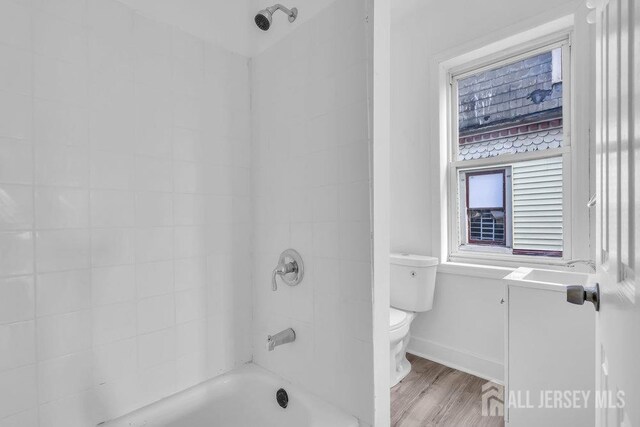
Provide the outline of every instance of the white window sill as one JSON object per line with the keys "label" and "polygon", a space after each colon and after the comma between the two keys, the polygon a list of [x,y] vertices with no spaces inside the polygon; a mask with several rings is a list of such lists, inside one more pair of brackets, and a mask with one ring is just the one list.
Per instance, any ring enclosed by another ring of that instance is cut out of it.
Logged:
{"label": "white window sill", "polygon": [[438,272],[441,273],[493,279],[502,279],[515,270],[520,267],[526,267],[539,269],[552,270],[575,271],[565,266],[565,260],[559,259],[551,260],[547,258],[538,258],[513,256],[503,257],[498,256],[497,254],[493,256],[464,254],[457,253],[451,255],[449,260],[438,265]]}
{"label": "white window sill", "polygon": [[465,276],[486,278],[498,280],[504,278],[515,270],[515,267],[505,267],[475,264],[456,262],[445,262],[438,265],[438,273],[442,273]]}

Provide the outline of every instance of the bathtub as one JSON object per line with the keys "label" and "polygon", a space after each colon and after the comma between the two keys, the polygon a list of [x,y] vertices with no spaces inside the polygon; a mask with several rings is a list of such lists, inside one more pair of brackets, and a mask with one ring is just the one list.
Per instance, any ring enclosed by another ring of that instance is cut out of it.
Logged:
{"label": "bathtub", "polygon": [[[135,427],[139,426],[156,427],[303,427],[358,427],[358,421],[335,407],[305,392],[263,369],[253,364],[247,364],[240,368],[119,418],[102,425],[108,427]],[[277,402],[276,393],[281,388],[286,390],[288,397],[288,404],[285,410]]]}

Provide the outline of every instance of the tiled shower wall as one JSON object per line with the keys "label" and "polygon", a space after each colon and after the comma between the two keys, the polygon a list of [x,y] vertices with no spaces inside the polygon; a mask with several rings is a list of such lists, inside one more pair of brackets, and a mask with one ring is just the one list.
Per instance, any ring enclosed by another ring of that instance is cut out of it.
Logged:
{"label": "tiled shower wall", "polygon": [[250,251],[250,182],[249,79],[247,58],[210,46],[176,29],[147,20],[114,0],[0,0],[0,255],[0,426],[89,426],[127,412],[209,378],[251,358],[251,273],[242,268]]}
{"label": "tiled shower wall", "polygon": [[[252,191],[254,214],[254,361],[357,416],[365,423],[372,424],[373,404],[370,185],[369,164],[368,79],[367,12],[364,0],[337,1],[252,60],[252,108],[253,132]],[[299,251],[305,263],[305,277],[300,285],[292,288],[281,282],[276,293],[271,290],[270,278],[280,253],[289,246]],[[289,327],[296,331],[296,341],[267,352],[266,336]]]}

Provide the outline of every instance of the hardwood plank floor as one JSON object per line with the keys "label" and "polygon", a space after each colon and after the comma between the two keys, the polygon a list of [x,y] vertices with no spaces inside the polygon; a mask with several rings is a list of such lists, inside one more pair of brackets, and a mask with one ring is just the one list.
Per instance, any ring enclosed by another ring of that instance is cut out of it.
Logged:
{"label": "hardwood plank floor", "polygon": [[407,357],[412,365],[412,370],[406,378],[391,389],[391,427],[413,427],[442,426],[461,427],[465,426],[482,427],[501,427],[505,425],[501,416],[482,416],[481,407],[481,388],[487,381],[477,377],[413,355],[408,353]]}

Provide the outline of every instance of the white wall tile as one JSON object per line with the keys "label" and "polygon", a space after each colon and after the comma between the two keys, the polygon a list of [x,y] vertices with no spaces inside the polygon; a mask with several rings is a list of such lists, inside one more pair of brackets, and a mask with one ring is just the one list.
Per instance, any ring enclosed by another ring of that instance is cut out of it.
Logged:
{"label": "white wall tile", "polygon": [[132,154],[121,154],[102,151],[92,151],[91,156],[90,172],[91,176],[91,184],[92,188],[110,189],[126,190],[133,189],[133,178],[134,158]]}
{"label": "white wall tile", "polygon": [[176,323],[182,323],[206,317],[206,301],[204,289],[194,289],[192,290],[187,290],[176,293],[175,297]]}
{"label": "white wall tile", "polygon": [[86,28],[78,23],[72,23],[67,20],[59,19],[51,15],[42,13],[36,13],[33,18],[33,45],[34,51],[38,54],[71,62],[82,62],[86,57]]}
{"label": "white wall tile", "polygon": [[135,161],[135,186],[137,190],[148,191],[162,191],[169,192],[173,190],[172,173],[171,174],[172,166],[171,161],[160,158],[141,156],[136,156]]}
{"label": "white wall tile", "polygon": [[10,185],[0,185],[0,230],[29,229],[33,226],[33,201],[32,188],[28,186]]}
{"label": "white wall tile", "polygon": [[28,321],[26,322],[21,322],[0,326],[0,348],[4,348],[0,355],[0,371],[11,369],[26,365],[33,364],[36,360],[35,333],[35,321]]}
{"label": "white wall tile", "polygon": [[[92,94],[91,98],[94,103],[100,104],[105,103],[112,104],[100,109],[96,109],[90,113],[90,121],[89,126],[90,138],[89,138],[92,148],[96,150],[105,151],[122,154],[132,153],[135,142],[135,121],[133,112],[132,101],[126,96],[122,96],[120,100],[99,102],[95,100],[96,96]],[[132,88],[121,88],[120,90],[126,93]],[[112,95],[108,91],[107,95]],[[101,87],[99,83],[95,84]]]}
{"label": "white wall tile", "polygon": [[360,221],[367,220],[370,216],[370,208],[369,191],[370,183],[367,181],[363,181],[359,182],[342,184],[339,188],[339,219],[343,221]]}
{"label": "white wall tile", "polygon": [[135,231],[130,228],[110,228],[106,229],[93,229],[91,235],[91,258],[92,266],[96,267],[105,266],[113,266],[123,264],[130,264],[134,262],[135,258]]}
{"label": "white wall tile", "polygon": [[44,146],[36,148],[36,183],[42,185],[76,187],[87,187],[89,182],[89,173],[88,152],[85,148],[72,146]]}
{"label": "white wall tile", "polygon": [[174,260],[174,278],[176,291],[197,288],[205,286],[206,283],[205,278],[206,270],[204,258],[196,257],[197,258],[178,259]]}
{"label": "white wall tile", "polygon": [[142,369],[148,369],[160,364],[175,360],[176,347],[175,332],[173,328],[167,329],[138,336],[138,366]]}
{"label": "white wall tile", "polygon": [[29,9],[27,5],[9,0],[3,0],[0,4],[3,11],[0,23],[0,42],[10,45],[25,48],[31,48],[31,17]]}
{"label": "white wall tile", "polygon": [[0,138],[0,182],[14,184],[29,184],[33,183],[33,165],[32,146],[19,140],[13,139]]}
{"label": "white wall tile", "polygon": [[203,255],[205,247],[205,235],[203,227],[189,227],[181,226],[179,227],[175,227],[174,232],[174,254],[176,258],[188,258]]}
{"label": "white wall tile", "polygon": [[109,305],[102,307],[94,308],[92,320],[93,325],[93,341],[94,345],[100,345],[136,336],[136,306],[135,302],[128,302],[126,303]]}
{"label": "white wall tile", "polygon": [[198,163],[193,162],[173,161],[174,183],[174,191],[184,193],[202,193],[204,188],[204,173],[201,167]]}
{"label": "white wall tile", "polygon": [[206,345],[207,334],[206,327],[207,327],[205,319],[199,319],[197,320],[178,324],[175,329],[176,333],[176,341],[175,345],[177,357],[183,357],[192,354],[196,354],[202,351],[202,350]]}
{"label": "white wall tile", "polygon": [[108,190],[92,190],[90,194],[90,207],[91,223],[92,227],[120,227],[133,226],[135,214],[134,201],[134,196],[133,192]]}
{"label": "white wall tile", "polygon": [[9,323],[32,319],[35,315],[35,293],[33,276],[21,276],[23,277],[8,278],[0,280],[0,324]]}
{"label": "white wall tile", "polygon": [[140,398],[143,405],[147,403],[153,402],[175,393],[176,385],[176,365],[175,360],[155,366],[149,369],[139,371],[138,380],[138,385],[140,393]]}
{"label": "white wall tile", "polygon": [[0,45],[0,57],[4,58],[0,66],[0,90],[16,93],[29,95],[32,91],[31,77],[32,61],[32,56],[28,51],[4,45]]}
{"label": "white wall tile", "polygon": [[34,95],[38,98],[56,101],[62,101],[81,106],[85,105],[87,101],[87,74],[86,65],[80,62],[73,63],[58,59],[54,59],[40,55],[35,55],[34,60]]}
{"label": "white wall tile", "polygon": [[172,132],[173,154],[174,159],[188,161],[202,161],[203,150],[200,132],[195,130],[177,127],[174,127]]}
{"label": "white wall tile", "polygon": [[37,408],[27,410],[0,420],[0,427],[39,427],[38,413]]}
{"label": "white wall tile", "polygon": [[168,295],[155,296],[140,300],[137,305],[138,333],[143,334],[171,327],[175,324],[175,307],[174,296],[170,294]]}
{"label": "white wall tile", "polygon": [[359,143],[340,147],[339,153],[340,179],[343,183],[347,183],[357,181],[364,181],[369,179],[369,162],[368,147],[366,142]]}
{"label": "white wall tile", "polygon": [[135,88],[135,120],[136,142],[136,153],[143,155],[162,157],[171,157],[172,153],[171,123],[172,113],[171,96],[170,92],[165,89],[154,90],[142,84],[138,84]]}
{"label": "white wall tile", "polygon": [[37,260],[36,264],[38,272],[60,271],[74,269],[84,269],[89,267],[90,251],[90,244],[89,231],[85,229],[74,230],[70,229],[64,230],[44,230],[36,232],[36,248]]}
{"label": "white wall tile", "polygon": [[135,338],[131,338],[118,341],[95,347],[93,353],[93,358],[94,380],[96,384],[115,381],[125,377],[131,377],[135,375],[137,368],[138,353],[137,348],[137,343]]}
{"label": "white wall tile", "polygon": [[[372,385],[358,363],[349,358],[347,368],[339,353],[349,347],[368,370],[371,366],[371,348],[359,344],[371,337],[371,295],[370,170],[367,68],[366,29],[359,22],[364,2],[349,2],[353,7],[340,10],[341,20],[331,20],[331,31],[316,31],[321,19],[337,13],[338,3],[326,9],[321,16],[300,27],[295,37],[284,38],[271,49],[258,55],[251,62],[252,113],[251,188],[254,260],[253,265],[253,345],[254,361],[288,379],[305,387],[370,424],[373,411]],[[286,246],[300,250],[305,262],[305,280],[293,289],[282,285],[275,294],[261,284],[269,274],[278,255]],[[263,349],[264,336],[292,326],[298,337],[294,344],[281,350],[277,357]],[[274,168],[284,152],[289,154],[289,168]],[[289,188],[297,195],[296,203],[288,203],[290,196],[281,188]],[[314,370],[308,371],[309,360],[313,360]]]}
{"label": "white wall tile", "polygon": [[135,252],[136,262],[144,263],[145,262],[168,260],[173,257],[173,229],[169,227],[153,227],[149,228],[140,228],[136,230],[136,243]]}
{"label": "white wall tile", "polygon": [[92,290],[91,294],[94,306],[100,306],[130,301],[134,300],[136,295],[135,278],[135,265],[122,265],[120,266],[92,268],[91,279]]}
{"label": "white wall tile", "polygon": [[[248,58],[208,46],[197,38],[134,13],[130,8],[115,0],[0,0],[0,71],[0,278],[0,344],[12,350],[0,354],[0,426],[86,427],[129,412],[251,359],[251,274],[232,259],[251,252],[250,101]],[[215,295],[218,326],[207,327],[209,294]],[[207,256],[214,253],[220,274],[207,274]],[[233,350],[218,349],[209,361],[210,343],[232,343]],[[206,204],[207,194],[216,194],[220,197]],[[210,53],[205,74],[205,46]]]}
{"label": "white wall tile", "polygon": [[175,126],[196,130],[201,129],[201,103],[200,99],[185,95],[176,94],[174,97],[174,106],[173,121]]}
{"label": "white wall tile", "polygon": [[41,188],[36,189],[35,193],[36,215],[36,228],[41,229],[66,228],[86,228],[89,224],[89,192],[86,190],[80,190],[60,188]]}
{"label": "white wall tile", "polygon": [[40,427],[55,427],[59,426],[76,427],[81,427],[98,424],[101,420],[99,416],[101,409],[95,395],[93,390],[87,391],[72,395],[41,405],[39,409],[39,413]]}
{"label": "white wall tile", "polygon": [[36,406],[37,400],[37,376],[35,364],[11,370],[0,372],[0,419],[11,415],[16,414]]}
{"label": "white wall tile", "polygon": [[149,192],[137,192],[135,198],[135,208],[136,225],[140,227],[159,226],[169,226],[173,224],[173,196],[171,193]]}
{"label": "white wall tile", "polygon": [[89,143],[88,109],[63,102],[52,101],[41,99],[34,99],[34,140],[37,145],[62,145],[85,146]]}
{"label": "white wall tile", "polygon": [[60,315],[50,316],[38,318],[37,323],[37,338],[38,360],[42,361],[78,352],[89,349],[92,343],[91,338],[91,312],[87,310]]}
{"label": "white wall tile", "polygon": [[170,293],[174,290],[173,279],[174,275],[173,268],[173,260],[163,261],[137,264],[135,268],[135,278],[137,294],[137,298],[143,298]]}
{"label": "white wall tile", "polygon": [[38,394],[40,403],[48,402],[57,399],[89,389],[93,385],[92,371],[93,363],[92,352],[86,351],[45,361],[38,364]]}
{"label": "white wall tile", "polygon": [[87,0],[87,22],[91,29],[93,34],[97,37],[108,39],[119,46],[124,46],[132,43],[133,21],[134,14],[131,9],[118,2],[95,0]]}
{"label": "white wall tile", "polygon": [[209,376],[210,369],[208,368],[207,353],[205,352],[200,352],[191,354],[181,357],[176,360],[177,380],[177,388],[182,389],[192,387],[200,383],[201,378]]}
{"label": "white wall tile", "polygon": [[86,0],[58,0],[55,2],[51,2],[44,0],[32,0],[33,5],[37,10],[73,23],[80,24],[84,23],[86,18]]}
{"label": "white wall tile", "polygon": [[137,52],[142,54],[147,53],[156,53],[166,55],[171,54],[171,49],[172,27],[152,20],[139,15],[134,15],[133,40]]}
{"label": "white wall tile", "polygon": [[29,96],[2,91],[0,99],[0,137],[6,137],[22,139],[30,138],[31,133],[31,122],[30,106],[31,100]]}
{"label": "white wall tile", "polygon": [[91,307],[91,276],[89,270],[75,270],[62,272],[42,274],[38,275],[36,279],[36,314],[38,317],[56,314],[62,314],[87,309]]}
{"label": "white wall tile", "polygon": [[177,194],[173,194],[173,220],[175,225],[201,225],[205,224],[205,196],[198,194]]}
{"label": "white wall tile", "polygon": [[0,275],[4,276],[15,275],[28,274],[33,272],[33,263],[34,259],[33,246],[33,234],[30,232],[1,232],[0,237]]}

